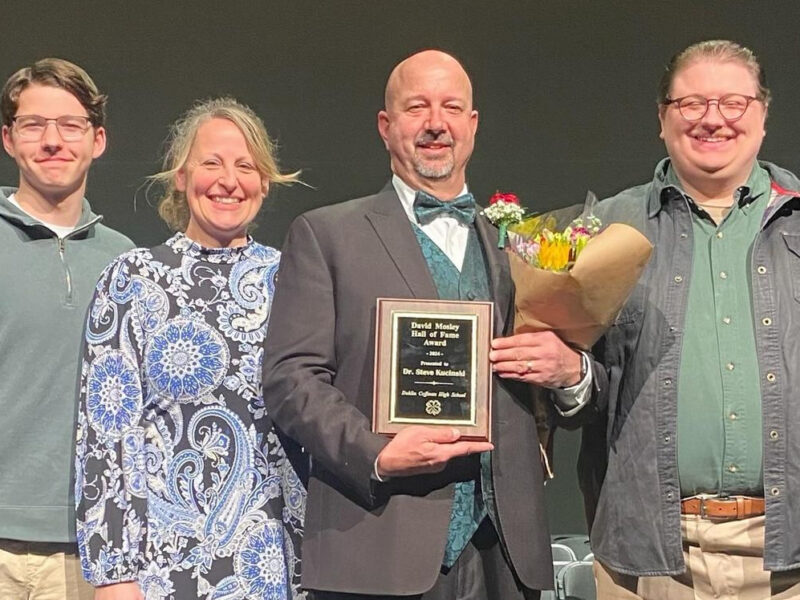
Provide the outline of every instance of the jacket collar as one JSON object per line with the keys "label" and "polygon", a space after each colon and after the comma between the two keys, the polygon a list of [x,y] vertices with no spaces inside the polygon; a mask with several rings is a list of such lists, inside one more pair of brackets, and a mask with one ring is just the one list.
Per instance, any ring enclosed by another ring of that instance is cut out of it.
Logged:
{"label": "jacket collar", "polygon": [[[9,196],[17,191],[17,188],[9,187],[0,187],[0,217],[12,223],[21,228],[35,230],[42,233],[46,233],[46,237],[56,236],[53,232],[39,221],[18,208],[8,200]],[[90,229],[96,224],[102,221],[102,215],[97,215],[92,212],[89,202],[84,198],[82,201],[82,208],[81,215],[75,229],[66,237],[72,237]]]}
{"label": "jacket collar", "polygon": [[[374,198],[372,210],[365,215],[414,296],[418,298],[436,298],[438,294],[408,217],[390,181]],[[487,261],[489,279],[493,299],[497,308],[495,312],[495,330],[497,336],[504,331],[512,305],[513,290],[507,256],[504,251],[497,248],[498,240],[498,230],[484,217],[478,214],[474,223]]]}
{"label": "jacket collar", "polygon": [[416,298],[438,298],[435,284],[430,274],[410,222],[396,193],[390,182],[381,192],[374,196],[372,209],[365,214],[391,259],[395,264],[400,275]]}
{"label": "jacket collar", "polygon": [[495,336],[504,335],[507,323],[514,317],[511,312],[513,305],[513,287],[507,253],[503,250],[498,248],[498,229],[489,222],[484,215],[478,214],[475,221],[475,227],[481,242],[488,267],[488,272],[492,295],[497,309],[494,316]]}
{"label": "jacket collar", "polygon": [[[773,195],[765,215],[764,224],[782,206],[788,201],[800,196],[800,180],[792,173],[772,163],[765,161],[758,161],[758,164],[768,172],[772,183]],[[656,167],[651,190],[648,199],[648,218],[654,218],[663,208],[664,203],[684,194],[679,189],[670,183],[667,173],[671,162],[669,158],[663,158]],[[748,188],[740,188],[741,191]]]}

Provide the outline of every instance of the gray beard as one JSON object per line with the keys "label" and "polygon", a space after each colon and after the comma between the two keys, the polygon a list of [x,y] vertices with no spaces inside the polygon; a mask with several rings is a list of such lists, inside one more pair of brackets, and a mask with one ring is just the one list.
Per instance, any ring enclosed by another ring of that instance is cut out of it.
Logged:
{"label": "gray beard", "polygon": [[422,177],[430,179],[443,179],[448,177],[452,172],[454,168],[454,162],[451,155],[449,160],[443,163],[433,165],[422,161],[419,157],[415,156],[413,162],[415,171]]}

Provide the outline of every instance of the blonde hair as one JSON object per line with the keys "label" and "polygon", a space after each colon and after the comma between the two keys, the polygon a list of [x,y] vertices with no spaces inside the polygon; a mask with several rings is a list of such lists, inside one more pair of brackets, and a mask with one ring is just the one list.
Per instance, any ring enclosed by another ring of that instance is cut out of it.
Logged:
{"label": "blonde hair", "polygon": [[285,174],[280,171],[276,155],[275,143],[270,139],[263,122],[250,108],[229,97],[221,97],[198,102],[172,125],[170,134],[167,139],[162,171],[149,177],[151,184],[160,183],[164,188],[164,192],[158,204],[158,213],[170,228],[176,231],[184,231],[188,225],[190,216],[187,200],[184,192],[177,190],[175,184],[176,174],[185,166],[191,151],[198,129],[206,122],[215,118],[226,119],[236,125],[243,134],[248,148],[253,157],[258,173],[272,184],[287,184],[299,182],[300,171]]}
{"label": "blonde hair", "polygon": [[693,62],[703,60],[710,60],[720,62],[738,62],[751,73],[758,85],[757,97],[762,101],[765,107],[769,105],[771,94],[767,87],[765,74],[754,53],[749,49],[735,42],[727,40],[708,40],[693,44],[673,56],[664,71],[659,86],[657,102],[662,105],[667,101],[674,78],[678,72]]}

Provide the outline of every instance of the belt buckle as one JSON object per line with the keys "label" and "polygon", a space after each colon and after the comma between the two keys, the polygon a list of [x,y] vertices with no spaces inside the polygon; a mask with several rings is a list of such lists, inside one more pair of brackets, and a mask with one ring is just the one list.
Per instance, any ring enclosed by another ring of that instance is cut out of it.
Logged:
{"label": "belt buckle", "polygon": [[[743,517],[739,513],[739,506],[735,498],[726,493],[713,496],[700,497],[700,513],[701,517],[706,519],[724,521],[737,520]],[[733,504],[736,510],[736,516],[709,515],[707,503],[710,501],[726,504]]]}
{"label": "belt buckle", "polygon": [[708,518],[707,513],[707,509],[706,502],[708,498],[709,497],[699,497],[700,503],[700,517],[704,519]]}

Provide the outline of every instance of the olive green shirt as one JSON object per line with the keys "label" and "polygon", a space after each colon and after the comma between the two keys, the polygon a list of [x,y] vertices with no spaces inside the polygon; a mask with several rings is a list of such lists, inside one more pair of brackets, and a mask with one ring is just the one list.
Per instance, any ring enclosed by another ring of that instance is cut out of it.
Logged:
{"label": "olive green shirt", "polygon": [[[771,193],[769,174],[756,163],[746,185],[737,189],[734,205],[719,225],[686,195],[693,217],[693,259],[678,382],[678,467],[682,497],[706,493],[763,495],[762,444],[762,409],[752,304],[752,283],[750,279],[751,252]],[[672,184],[681,189],[671,166],[668,175]]]}

